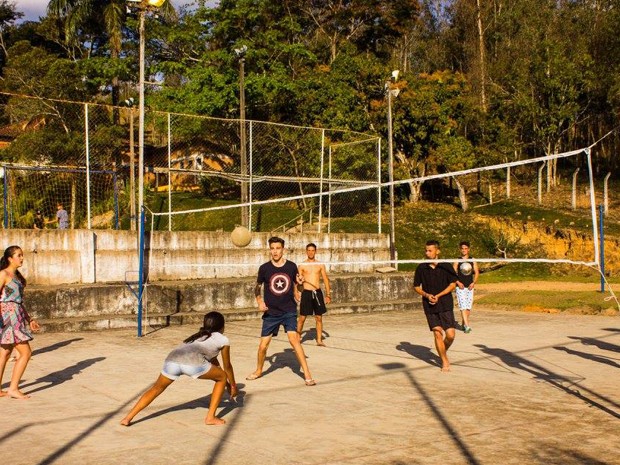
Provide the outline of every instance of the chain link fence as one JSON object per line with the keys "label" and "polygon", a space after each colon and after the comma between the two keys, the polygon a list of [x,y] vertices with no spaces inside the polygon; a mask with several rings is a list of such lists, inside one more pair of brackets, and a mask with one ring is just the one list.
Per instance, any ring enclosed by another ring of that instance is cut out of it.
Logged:
{"label": "chain link fence", "polygon": [[[328,230],[360,213],[369,213],[380,232],[381,179],[380,142],[379,137],[348,131],[294,126],[246,120],[230,120],[147,110],[145,114],[144,169],[143,185],[145,207],[155,214],[149,228],[164,230],[231,230],[240,223],[256,231],[297,230]],[[53,221],[59,203],[69,212],[71,228],[103,228],[130,229],[136,228],[139,150],[138,109],[0,94],[0,138],[4,228],[32,228],[35,211],[40,210],[48,221]]]}

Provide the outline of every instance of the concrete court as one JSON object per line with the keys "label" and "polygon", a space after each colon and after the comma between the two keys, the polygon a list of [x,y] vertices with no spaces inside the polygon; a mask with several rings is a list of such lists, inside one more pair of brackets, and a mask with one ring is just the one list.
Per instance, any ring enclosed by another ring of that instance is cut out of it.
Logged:
{"label": "concrete court", "polygon": [[318,348],[311,339],[315,321],[307,320],[304,346],[317,387],[305,387],[284,334],[272,340],[264,378],[247,382],[244,377],[254,369],[260,320],[230,322],[227,327],[236,375],[243,393],[237,404],[224,400],[218,413],[228,421],[224,427],[205,426],[203,422],[212,382],[182,378],[144,410],[129,429],[118,424],[124,413],[156,377],[166,353],[195,329],[187,326],[161,329],[137,340],[134,331],[40,334],[33,343],[35,354],[21,386],[33,397],[25,401],[0,399],[0,457],[4,464],[59,464],[263,464],[620,464],[620,322],[617,317],[565,315],[478,310],[472,314],[473,332],[467,336],[460,331],[450,353],[453,364],[452,373],[441,373],[421,310],[403,312],[338,315],[326,317],[327,348]]}

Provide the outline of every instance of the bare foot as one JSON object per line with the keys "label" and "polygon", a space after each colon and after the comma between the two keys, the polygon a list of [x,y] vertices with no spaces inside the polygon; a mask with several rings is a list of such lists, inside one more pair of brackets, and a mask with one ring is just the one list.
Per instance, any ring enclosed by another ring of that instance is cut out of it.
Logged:
{"label": "bare foot", "polygon": [[450,369],[450,365],[444,365],[443,367],[442,365],[441,371],[444,372],[448,372],[452,371]]}
{"label": "bare foot", "polygon": [[321,341],[317,341],[317,346],[326,347],[326,344],[325,343]]}
{"label": "bare foot", "polygon": [[253,373],[252,373],[246,377],[246,380],[255,380],[261,377],[262,375],[262,373],[259,373],[255,372]]}
{"label": "bare foot", "polygon": [[131,420],[127,419],[128,418],[123,418],[120,423],[120,425],[125,426],[130,426],[131,424]]}
{"label": "bare foot", "polygon": [[0,391],[0,397],[4,397],[8,395],[7,394],[5,391]]}
{"label": "bare foot", "polygon": [[6,392],[6,395],[11,398],[16,399],[24,400],[30,398],[30,396],[25,394],[20,391],[10,391],[10,390]]}
{"label": "bare foot", "polygon": [[226,421],[217,417],[215,417],[211,419],[207,418],[205,420],[205,424],[208,425],[214,425],[216,426],[223,425],[227,422]]}

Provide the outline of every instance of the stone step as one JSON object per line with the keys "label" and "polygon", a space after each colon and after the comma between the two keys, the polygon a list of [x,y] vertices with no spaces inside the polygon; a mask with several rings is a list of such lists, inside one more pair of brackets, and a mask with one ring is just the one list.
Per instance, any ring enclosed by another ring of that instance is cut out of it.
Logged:
{"label": "stone step", "polygon": [[[94,331],[118,329],[137,328],[137,314],[133,313],[126,314],[112,314],[88,315],[58,318],[44,318],[39,320],[43,332],[63,332]],[[329,305],[328,314],[338,314],[384,312],[389,311],[415,309],[416,301],[409,299],[399,300],[365,301]],[[189,312],[161,313],[147,313],[143,318],[143,323],[145,327],[145,333],[164,327],[176,325],[201,325],[205,313],[196,311]],[[228,321],[250,320],[258,320],[262,314],[254,307],[247,307],[234,309],[220,309]]]}

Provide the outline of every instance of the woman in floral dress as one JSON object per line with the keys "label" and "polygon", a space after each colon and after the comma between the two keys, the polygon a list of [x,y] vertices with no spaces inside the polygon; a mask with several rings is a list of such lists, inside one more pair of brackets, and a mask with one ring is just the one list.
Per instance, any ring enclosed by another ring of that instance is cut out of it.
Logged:
{"label": "woman in floral dress", "polygon": [[[23,290],[27,281],[17,269],[23,265],[23,250],[17,246],[10,246],[5,250],[0,262],[0,397],[6,396],[18,399],[26,399],[30,397],[19,390],[19,384],[31,356],[31,349],[29,343],[32,338],[32,331],[38,331],[40,327],[38,323],[28,314],[23,305]],[[1,390],[1,384],[6,364],[13,349],[17,351],[19,356],[13,368],[10,385],[6,392]]]}

